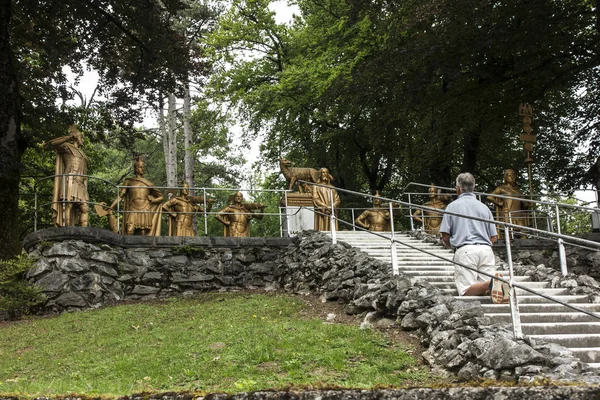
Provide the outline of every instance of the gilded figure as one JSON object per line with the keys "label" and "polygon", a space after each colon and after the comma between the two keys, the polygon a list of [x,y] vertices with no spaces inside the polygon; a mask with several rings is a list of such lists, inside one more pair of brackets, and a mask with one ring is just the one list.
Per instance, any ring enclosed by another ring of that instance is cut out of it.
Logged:
{"label": "gilded figure", "polygon": [[[528,203],[519,199],[522,195],[521,191],[516,185],[516,171],[513,169],[506,169],[504,173],[504,183],[498,187],[486,198],[495,205],[496,217],[497,221],[505,222],[523,226],[529,226],[528,211]],[[493,195],[511,196],[509,198],[501,198]]]}
{"label": "gilded figure", "polygon": [[[443,214],[432,210],[418,209],[412,214],[415,220],[423,223],[423,228],[426,233],[437,235],[443,218]],[[429,201],[423,204],[423,206],[436,209],[442,210],[446,208],[446,203],[441,198],[440,190],[436,188],[433,183],[428,190],[429,197]]]}
{"label": "gilded figure", "polygon": [[55,174],[52,205],[54,226],[74,226],[78,221],[81,226],[88,226],[88,181],[87,176],[89,160],[82,150],[83,144],[83,135],[75,125],[70,125],[69,130],[69,135],[56,138],[44,144],[45,147],[52,148],[56,151]]}
{"label": "gilded figure", "polygon": [[215,216],[215,218],[224,225],[224,236],[229,237],[250,237],[250,223],[253,218],[258,220],[262,220],[263,216],[265,205],[257,203],[245,203],[242,192],[238,191],[228,202],[229,205],[220,211]]}
{"label": "gilded figure", "polygon": [[[332,214],[335,215],[341,203],[340,197],[331,183],[333,179],[327,168],[321,168],[319,171],[319,177],[317,183],[324,186],[315,185],[313,189],[312,196],[315,214],[314,229],[320,231],[327,231],[331,229],[330,220]],[[336,230],[337,228],[337,219],[336,221]]]}
{"label": "gilded figure", "polygon": [[390,211],[382,206],[382,204],[379,193],[378,191],[373,199],[373,208],[365,211],[357,218],[355,220],[355,224],[370,231],[378,232],[389,231],[391,230],[390,221]]}
{"label": "gilded figure", "polygon": [[[179,196],[174,196],[162,205],[162,209],[168,213],[169,217],[169,236],[195,236],[193,224],[193,219],[194,213],[202,213],[206,210],[200,205],[204,205],[205,199],[203,196],[190,196],[188,183],[184,183]],[[211,198],[206,198],[206,202],[207,206],[206,211],[210,211],[215,200]]]}
{"label": "gilded figure", "polygon": [[[296,167],[292,167],[292,162],[280,156],[280,169],[289,184],[288,190],[292,190],[300,180],[316,183],[319,178],[319,172],[317,169],[304,167],[305,168]],[[311,190],[311,186],[304,184],[298,184],[298,193],[309,193]]]}
{"label": "gilded figure", "polygon": [[144,162],[139,156],[134,165],[135,177],[127,178],[123,184],[124,187],[120,190],[119,196],[114,200],[110,207],[113,209],[117,203],[123,200],[122,234],[129,235],[160,236],[161,224],[161,203],[163,199],[163,194],[156,188],[152,182],[144,178],[145,168]]}

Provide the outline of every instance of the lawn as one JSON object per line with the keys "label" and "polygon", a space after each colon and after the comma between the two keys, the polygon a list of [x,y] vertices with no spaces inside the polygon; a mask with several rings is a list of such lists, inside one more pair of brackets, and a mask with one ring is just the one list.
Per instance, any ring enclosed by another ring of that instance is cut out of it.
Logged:
{"label": "lawn", "polygon": [[191,298],[174,298],[148,303],[132,303],[92,311],[69,313],[49,318],[37,318],[4,324],[0,328],[0,393],[16,393],[22,395],[60,395],[73,393],[96,395],[126,395],[143,391],[166,391],[223,392],[230,393],[255,390],[312,387],[362,388],[420,385],[434,379],[411,355],[405,346],[389,339],[378,331],[362,330],[355,324],[328,323],[322,318],[307,318],[305,300],[294,296],[239,293],[210,293]]}

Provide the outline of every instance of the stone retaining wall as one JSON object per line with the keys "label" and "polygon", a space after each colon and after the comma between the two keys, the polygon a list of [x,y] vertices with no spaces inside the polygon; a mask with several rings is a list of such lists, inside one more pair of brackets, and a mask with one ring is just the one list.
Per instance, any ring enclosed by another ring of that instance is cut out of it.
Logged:
{"label": "stone retaining wall", "polygon": [[288,246],[298,240],[294,238],[154,237],[122,236],[102,229],[71,227],[67,228],[55,228],[37,232],[27,237],[24,246],[30,255],[39,259],[35,268],[29,271],[26,278],[42,287],[49,300],[45,307],[47,311],[61,312],[67,310],[98,307],[124,300],[150,299],[194,292],[216,291],[225,288],[267,288],[276,286],[275,279],[280,260]]}
{"label": "stone retaining wall", "polygon": [[[42,286],[50,299],[46,308],[57,311],[95,307],[125,299],[137,299],[233,288],[272,288],[294,293],[315,293],[330,301],[338,301],[347,305],[347,312],[366,316],[362,327],[377,325],[395,325],[415,333],[426,348],[422,358],[441,373],[454,374],[463,382],[481,378],[526,382],[541,378],[579,382],[600,383],[600,377],[562,346],[531,340],[513,340],[508,324],[491,324],[479,303],[454,300],[426,282],[413,282],[407,275],[392,276],[391,266],[376,260],[342,242],[334,245],[326,235],[316,232],[304,232],[294,239],[231,239],[229,243],[223,238],[147,238],[125,237],[87,228],[69,228],[72,234],[79,232],[78,240],[66,240],[67,229],[48,230],[27,238],[25,248],[40,259],[28,275],[30,280]],[[131,247],[137,239],[141,242],[137,247]],[[54,242],[52,237],[58,237],[64,241]]]}

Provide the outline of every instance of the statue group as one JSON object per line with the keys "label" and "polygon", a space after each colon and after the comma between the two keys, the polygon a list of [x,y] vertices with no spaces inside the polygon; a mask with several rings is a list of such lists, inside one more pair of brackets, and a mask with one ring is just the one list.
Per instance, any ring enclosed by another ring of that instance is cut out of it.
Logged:
{"label": "statue group", "polygon": [[[516,184],[517,172],[513,169],[507,169],[504,171],[503,184],[496,187],[487,197],[495,209],[495,217],[496,221],[509,223],[525,227],[530,225],[529,211],[529,203],[523,199],[522,193]],[[448,195],[442,195],[433,183],[428,191],[429,193],[429,201],[423,204],[424,208],[420,208],[415,211],[412,216],[416,221],[422,222],[423,226],[423,230],[427,233],[437,235],[444,215],[436,210],[444,210],[450,198]],[[518,233],[519,236],[524,237],[523,233]],[[503,229],[498,231],[502,235]]]}
{"label": "statue group", "polygon": [[[164,211],[168,216],[169,227],[167,232],[171,236],[195,236],[194,216],[198,213],[210,212],[215,200],[209,197],[190,196],[188,184],[184,184],[177,196],[173,196],[165,202],[164,194],[150,181],[144,177],[145,169],[144,160],[139,156],[134,163],[135,176],[126,178],[116,199],[109,206],[100,202],[95,208],[100,216],[107,215],[111,230],[126,235],[159,236],[161,232],[161,215]],[[54,226],[88,226],[89,217],[88,172],[88,159],[83,150],[83,135],[76,126],[70,126],[68,135],[56,138],[43,145],[56,151],[55,173],[52,206]],[[287,180],[290,193],[297,187],[297,197],[302,198],[305,206],[309,200],[314,212],[314,230],[329,231],[333,220],[337,230],[337,213],[342,201],[332,183],[333,177],[327,168],[293,168],[291,162],[281,156],[280,161],[281,171]],[[523,226],[529,226],[528,203],[522,199],[522,194],[516,185],[516,172],[512,169],[505,169],[503,184],[498,187],[486,198],[495,205],[497,221]],[[243,194],[239,191],[229,197],[226,207],[216,213],[215,218],[224,225],[224,235],[231,237],[250,237],[250,223],[252,219],[261,220],[264,215],[265,204],[244,202]],[[413,213],[412,217],[423,224],[424,231],[430,234],[438,234],[443,215],[439,210],[445,209],[449,196],[441,194],[439,189],[432,184],[428,191],[430,200]],[[373,199],[373,208],[364,211],[355,221],[358,226],[371,231],[390,231],[391,212],[383,206],[378,191]],[[122,223],[119,231],[114,209],[122,202]]]}
{"label": "statue group", "polygon": [[[108,206],[104,203],[98,203],[95,208],[99,216],[107,216],[111,230],[126,235],[160,236],[162,211],[167,212],[169,224],[168,233],[171,236],[195,236],[194,225],[194,216],[198,213],[209,212],[216,200],[206,197],[189,195],[189,186],[185,182],[177,197],[176,195],[164,202],[164,195],[152,182],[145,178],[145,163],[141,157],[137,157],[133,165],[135,176],[127,178],[123,184],[116,199]],[[43,146],[56,150],[55,174],[52,205],[54,226],[88,226],[89,209],[88,180],[88,159],[82,150],[83,136],[77,127],[71,125],[68,135],[51,140]],[[216,219],[225,225],[224,236],[239,237],[250,237],[250,220],[255,219],[262,219],[265,205],[254,203],[244,203],[242,193],[238,192],[229,199],[228,206],[215,215]],[[122,202],[122,223],[119,231],[114,208]]]}

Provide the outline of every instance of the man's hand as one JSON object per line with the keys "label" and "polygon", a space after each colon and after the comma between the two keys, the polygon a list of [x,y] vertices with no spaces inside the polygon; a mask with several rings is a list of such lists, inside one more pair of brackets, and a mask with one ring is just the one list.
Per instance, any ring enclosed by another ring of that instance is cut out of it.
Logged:
{"label": "man's hand", "polygon": [[442,241],[444,245],[445,248],[449,249],[451,248],[450,239],[450,234],[445,232],[442,232]]}

